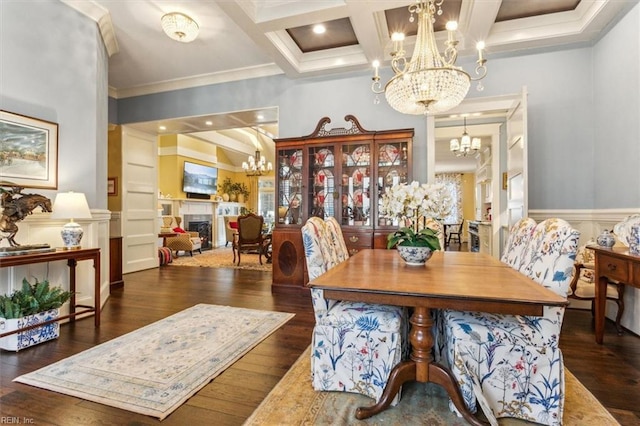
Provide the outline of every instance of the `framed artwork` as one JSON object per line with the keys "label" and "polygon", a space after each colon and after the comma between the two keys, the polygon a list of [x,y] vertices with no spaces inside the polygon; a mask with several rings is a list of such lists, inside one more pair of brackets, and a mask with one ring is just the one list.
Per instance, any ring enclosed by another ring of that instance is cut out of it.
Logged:
{"label": "framed artwork", "polygon": [[5,111],[0,111],[0,184],[6,186],[17,186],[30,188],[57,189],[58,124]]}
{"label": "framed artwork", "polygon": [[116,196],[117,194],[117,177],[109,177],[107,180],[107,190],[108,196]]}

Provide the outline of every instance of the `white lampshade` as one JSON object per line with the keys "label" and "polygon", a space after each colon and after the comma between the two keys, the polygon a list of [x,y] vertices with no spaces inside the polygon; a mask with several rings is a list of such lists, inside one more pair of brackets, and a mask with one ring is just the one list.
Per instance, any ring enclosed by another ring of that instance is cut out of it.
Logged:
{"label": "white lampshade", "polygon": [[80,244],[83,234],[82,228],[79,224],[74,222],[74,219],[87,219],[92,217],[85,195],[83,193],[69,192],[57,194],[53,206],[51,218],[58,219],[71,219],[68,223],[64,225],[61,231],[61,235],[63,240],[65,249],[70,250],[81,248]]}

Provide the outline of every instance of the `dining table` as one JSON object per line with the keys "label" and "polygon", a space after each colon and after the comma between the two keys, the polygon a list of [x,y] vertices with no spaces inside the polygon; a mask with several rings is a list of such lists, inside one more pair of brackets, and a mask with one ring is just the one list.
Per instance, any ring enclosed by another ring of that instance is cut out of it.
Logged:
{"label": "dining table", "polygon": [[396,365],[392,371],[382,396],[376,404],[357,408],[355,416],[358,420],[368,418],[386,409],[405,382],[412,381],[437,383],[444,388],[458,410],[467,421],[474,425],[485,424],[466,408],[456,380],[448,368],[434,361],[432,351],[434,343],[432,329],[434,324],[431,310],[436,309],[447,309],[517,315],[542,316],[544,306],[567,306],[567,300],[493,257],[486,254],[468,252],[438,251],[422,266],[407,265],[395,250],[373,249],[364,249],[308,283],[310,287],[323,289],[325,299],[344,300],[401,306],[411,308],[409,340],[411,345],[411,354],[409,359]]}

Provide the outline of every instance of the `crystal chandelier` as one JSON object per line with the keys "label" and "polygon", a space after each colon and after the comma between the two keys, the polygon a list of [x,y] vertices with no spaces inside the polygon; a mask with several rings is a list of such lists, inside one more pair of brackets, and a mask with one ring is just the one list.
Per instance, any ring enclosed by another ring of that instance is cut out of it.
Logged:
{"label": "crystal chandelier", "polygon": [[[418,15],[418,31],[412,59],[408,62],[403,47],[404,34],[398,33],[393,34],[394,49],[391,53],[391,66],[395,74],[383,88],[379,74],[380,61],[374,61],[375,74],[373,78],[372,91],[377,94],[384,93],[389,105],[401,113],[414,115],[440,113],[455,107],[465,98],[470,86],[470,82],[480,80],[486,76],[487,71],[483,55],[484,43],[480,42],[476,45],[478,52],[478,58],[475,70],[476,77],[472,77],[460,67],[455,66],[458,40],[454,39],[458,24],[454,21],[447,22],[448,37],[444,54],[441,55],[436,44],[434,30],[435,15],[442,15],[441,5],[445,0],[428,0],[414,3],[409,6],[410,22],[414,21],[414,13]],[[477,90],[483,89],[480,82]],[[376,95],[375,103],[380,102]]]}
{"label": "crystal chandelier", "polygon": [[245,171],[247,176],[261,176],[269,173],[272,171],[273,167],[271,162],[266,162],[265,158],[261,156],[260,150],[255,150],[255,156],[249,156],[247,162],[243,162],[242,165],[243,170]]}
{"label": "crystal chandelier", "polygon": [[450,144],[450,151],[454,153],[457,156],[467,156],[471,152],[476,153],[481,147],[481,139],[477,137],[471,138],[467,132],[466,125],[466,117],[464,117],[464,130],[460,141],[457,139],[451,139]]}
{"label": "crystal chandelier", "polygon": [[185,14],[178,12],[171,12],[162,16],[161,21],[162,27],[167,36],[174,40],[186,43],[193,41],[197,37],[199,30],[199,26],[192,18]]}

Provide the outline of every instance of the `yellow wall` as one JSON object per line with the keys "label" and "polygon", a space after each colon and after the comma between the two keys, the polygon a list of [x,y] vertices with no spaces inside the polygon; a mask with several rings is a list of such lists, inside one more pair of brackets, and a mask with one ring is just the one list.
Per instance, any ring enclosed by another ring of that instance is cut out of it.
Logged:
{"label": "yellow wall", "polygon": [[[237,173],[226,169],[233,168],[228,158],[222,150],[217,150],[215,146],[197,139],[182,135],[167,135],[159,137],[159,146],[161,151],[176,152],[166,155],[158,155],[158,177],[159,191],[165,196],[169,195],[173,198],[186,198],[186,194],[182,190],[183,170],[185,161],[208,166],[218,167],[218,186],[228,177],[233,182],[243,182],[250,190],[249,200],[244,200],[248,208],[253,210],[257,209],[257,185],[251,181],[256,179],[248,177],[242,172]],[[202,158],[216,158],[217,162],[210,162],[202,160]],[[203,154],[201,158],[195,157],[199,153]]]}
{"label": "yellow wall", "polygon": [[463,240],[467,240],[468,236],[467,231],[468,221],[475,220],[475,174],[471,173],[462,173],[462,198],[463,216],[465,223],[464,227]]}
{"label": "yellow wall", "polygon": [[107,201],[108,201],[107,208],[111,211],[122,211],[122,147],[121,126],[114,126],[116,127],[108,132],[108,171],[107,173],[109,178],[116,178],[116,195],[109,195]]}

